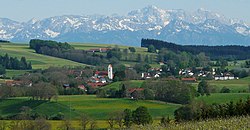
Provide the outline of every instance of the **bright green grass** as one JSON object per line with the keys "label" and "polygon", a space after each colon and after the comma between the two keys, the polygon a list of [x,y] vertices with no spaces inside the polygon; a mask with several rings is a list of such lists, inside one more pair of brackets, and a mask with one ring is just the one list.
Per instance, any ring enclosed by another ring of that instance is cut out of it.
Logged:
{"label": "bright green grass", "polygon": [[58,101],[60,103],[69,106],[70,104],[72,108],[77,111],[88,114],[89,115],[93,118],[100,120],[101,119],[107,119],[109,114],[115,111],[122,111],[127,108],[131,109],[135,109],[140,106],[144,106],[148,108],[150,113],[153,117],[154,118],[159,118],[163,115],[170,115],[172,118],[174,111],[181,105],[175,104],[167,104],[162,102],[144,101],[138,101],[127,99],[123,99],[103,98],[97,98],[97,97],[93,95],[94,96],[61,96]]}
{"label": "bright green grass", "polygon": [[[55,102],[41,101],[36,101],[30,100],[27,98],[12,98],[10,99],[0,100],[0,115],[3,116],[7,116],[14,115],[20,112],[20,110],[22,106],[26,106],[30,107],[33,111],[44,115],[51,116],[60,112],[64,113],[66,117],[69,117],[70,115],[69,110],[70,110],[68,106]],[[71,115],[75,117],[79,114],[73,111],[72,110]]]}
{"label": "bright green grass", "polygon": [[102,89],[116,89],[117,90],[121,89],[122,84],[124,84],[126,87],[131,88],[140,88],[141,87],[143,82],[145,81],[141,80],[131,80],[129,81],[123,81],[115,82],[101,88]]}
{"label": "bright green grass", "polygon": [[240,100],[241,99],[245,100],[246,99],[249,97],[250,97],[250,93],[213,93],[209,96],[201,96],[195,99],[198,101],[204,101],[206,103],[211,104],[216,103],[220,104],[225,103],[229,103],[231,101],[236,102]]}
{"label": "bright green grass", "polygon": [[26,73],[30,71],[28,70],[6,70],[6,76],[8,77],[12,77],[17,75],[21,75]]}
{"label": "bright green grass", "polygon": [[127,108],[128,108],[133,110],[140,106],[144,106],[148,108],[150,112],[154,119],[158,119],[163,115],[168,115],[172,117],[174,112],[177,108],[182,106],[177,104],[168,104],[163,102],[149,101],[138,101],[127,99],[122,99],[102,98],[98,98],[94,95],[90,96],[90,95],[81,95],[77,96],[59,96],[58,102],[52,101],[54,102],[42,101],[33,101],[28,98],[13,98],[4,100],[0,100],[0,116],[8,116],[19,113],[22,106],[29,106],[35,112],[49,116],[51,116],[60,112],[64,113],[66,118],[77,119],[81,113],[87,113],[92,118],[100,120],[107,119],[109,114],[116,111],[122,111]]}
{"label": "bright green grass", "polygon": [[11,56],[21,58],[22,56],[26,57],[27,61],[29,61],[32,63],[33,69],[43,69],[47,68],[51,66],[84,66],[84,64],[79,63],[68,60],[53,57],[39,54],[35,53],[34,50],[30,49],[29,49],[27,44],[1,44],[0,51],[0,55],[3,55],[7,53]]}

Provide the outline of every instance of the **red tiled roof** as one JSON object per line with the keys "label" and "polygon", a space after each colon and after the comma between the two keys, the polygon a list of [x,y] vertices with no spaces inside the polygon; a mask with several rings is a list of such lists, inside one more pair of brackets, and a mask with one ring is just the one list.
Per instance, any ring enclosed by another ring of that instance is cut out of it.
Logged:
{"label": "red tiled roof", "polygon": [[96,71],[95,74],[100,75],[108,75],[108,72],[106,71]]}
{"label": "red tiled roof", "polygon": [[106,85],[106,83],[100,83],[102,82],[98,83],[88,83],[88,87],[89,86],[93,88],[101,87]]}
{"label": "red tiled roof", "polygon": [[79,85],[78,87],[79,89],[86,90],[86,87],[83,85]]}
{"label": "red tiled roof", "polygon": [[180,80],[185,81],[196,81],[196,78],[183,78]]}
{"label": "red tiled roof", "polygon": [[143,88],[132,88],[127,90],[129,91],[127,92],[131,93],[135,91],[143,91],[145,89]]}
{"label": "red tiled roof", "polygon": [[8,80],[7,82],[6,80],[6,85],[10,86],[15,85],[19,85],[23,83],[22,81]]}

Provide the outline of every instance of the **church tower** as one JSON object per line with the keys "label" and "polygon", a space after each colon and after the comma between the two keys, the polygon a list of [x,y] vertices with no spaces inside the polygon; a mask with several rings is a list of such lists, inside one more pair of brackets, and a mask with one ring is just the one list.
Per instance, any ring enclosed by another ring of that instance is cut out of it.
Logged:
{"label": "church tower", "polygon": [[108,69],[108,78],[112,80],[113,78],[113,70],[111,69],[113,69],[111,64],[109,64]]}

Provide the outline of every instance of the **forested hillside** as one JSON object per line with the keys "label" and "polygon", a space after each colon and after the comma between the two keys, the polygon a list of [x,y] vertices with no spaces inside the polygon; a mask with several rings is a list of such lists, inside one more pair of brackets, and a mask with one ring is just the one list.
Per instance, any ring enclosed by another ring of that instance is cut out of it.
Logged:
{"label": "forested hillside", "polygon": [[166,48],[172,51],[177,52],[185,51],[196,55],[196,54],[203,52],[213,60],[216,60],[220,58],[229,59],[240,60],[249,59],[250,57],[250,46],[229,45],[225,46],[212,46],[194,45],[180,45],[173,43],[159,40],[151,39],[142,39],[141,42],[141,47],[148,47],[151,45],[158,49]]}

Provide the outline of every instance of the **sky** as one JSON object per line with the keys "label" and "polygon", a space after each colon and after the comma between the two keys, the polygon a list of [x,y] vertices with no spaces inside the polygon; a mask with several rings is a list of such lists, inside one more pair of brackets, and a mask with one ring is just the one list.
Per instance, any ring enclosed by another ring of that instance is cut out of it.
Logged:
{"label": "sky", "polygon": [[201,8],[222,14],[230,18],[237,18],[243,20],[248,23],[250,23],[250,0],[0,0],[0,18],[8,18],[16,21],[25,22],[33,18],[41,19],[60,15],[84,15],[99,14],[108,15],[117,14],[124,15],[133,10],[140,9],[150,5],[154,5],[160,8],[165,9],[183,9],[187,11],[194,11]]}

